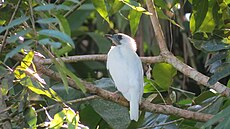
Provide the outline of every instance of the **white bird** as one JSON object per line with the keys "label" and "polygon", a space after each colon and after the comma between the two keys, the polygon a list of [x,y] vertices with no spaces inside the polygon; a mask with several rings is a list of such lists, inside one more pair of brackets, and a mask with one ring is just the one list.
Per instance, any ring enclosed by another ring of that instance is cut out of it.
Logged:
{"label": "white bird", "polygon": [[109,38],[109,40],[110,38],[115,46],[111,46],[111,48],[108,53],[107,62],[107,69],[108,69],[117,88],[129,102],[130,106],[130,119],[133,120],[137,121],[139,117],[139,104],[141,100],[143,93],[143,84],[144,86],[143,77],[143,72],[142,63],[136,52],[137,49],[135,40],[130,37],[127,35],[120,33],[112,35],[105,35]]}

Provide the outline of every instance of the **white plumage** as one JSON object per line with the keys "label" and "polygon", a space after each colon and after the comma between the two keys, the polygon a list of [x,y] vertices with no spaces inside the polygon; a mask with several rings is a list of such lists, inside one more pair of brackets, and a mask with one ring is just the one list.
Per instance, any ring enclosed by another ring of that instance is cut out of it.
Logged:
{"label": "white plumage", "polygon": [[140,59],[136,53],[136,42],[130,37],[124,34],[120,33],[112,35],[107,35],[108,39],[109,37],[115,45],[114,47],[113,45],[108,53],[107,64],[107,69],[108,69],[117,88],[130,103],[130,119],[133,120],[137,121],[139,117],[139,104],[141,100],[143,92],[143,73],[142,64]]}

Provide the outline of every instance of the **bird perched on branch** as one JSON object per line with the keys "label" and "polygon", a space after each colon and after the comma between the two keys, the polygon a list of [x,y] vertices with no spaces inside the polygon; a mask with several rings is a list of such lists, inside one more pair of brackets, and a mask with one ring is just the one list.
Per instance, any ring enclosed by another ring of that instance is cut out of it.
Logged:
{"label": "bird perched on branch", "polygon": [[142,63],[140,59],[136,53],[137,48],[135,40],[130,37],[127,35],[120,33],[112,35],[107,34],[106,37],[113,41],[114,46],[110,46],[112,47],[108,53],[107,64],[107,69],[108,69],[117,88],[129,102],[130,104],[130,119],[133,120],[137,121],[139,117],[139,104],[141,100],[143,93],[143,72]]}

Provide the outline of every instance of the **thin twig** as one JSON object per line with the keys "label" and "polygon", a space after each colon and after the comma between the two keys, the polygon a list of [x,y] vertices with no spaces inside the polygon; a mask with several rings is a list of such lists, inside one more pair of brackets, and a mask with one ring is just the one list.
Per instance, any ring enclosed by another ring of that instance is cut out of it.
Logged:
{"label": "thin twig", "polygon": [[[72,100],[65,102],[67,104],[76,103],[90,100],[95,99],[100,97],[96,95],[91,95],[93,96],[89,96],[87,97],[74,100]],[[51,109],[55,107],[57,105],[55,104],[53,105],[51,105],[40,109],[36,110],[36,113],[38,113],[42,111]]]}
{"label": "thin twig", "polygon": [[[9,32],[9,27],[8,30],[7,28],[3,38],[2,45],[0,48],[0,54],[4,48],[6,44],[6,42],[7,36]],[[13,13],[8,24],[10,24],[13,20],[17,11],[22,0],[19,0]]]}

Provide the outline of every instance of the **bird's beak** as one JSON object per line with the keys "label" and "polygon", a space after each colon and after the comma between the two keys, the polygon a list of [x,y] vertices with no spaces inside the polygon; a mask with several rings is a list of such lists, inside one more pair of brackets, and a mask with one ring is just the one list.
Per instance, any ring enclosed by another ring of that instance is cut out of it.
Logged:
{"label": "bird's beak", "polygon": [[105,34],[105,38],[106,37],[111,40],[114,45],[119,45],[120,44],[118,40],[112,35],[110,34]]}

